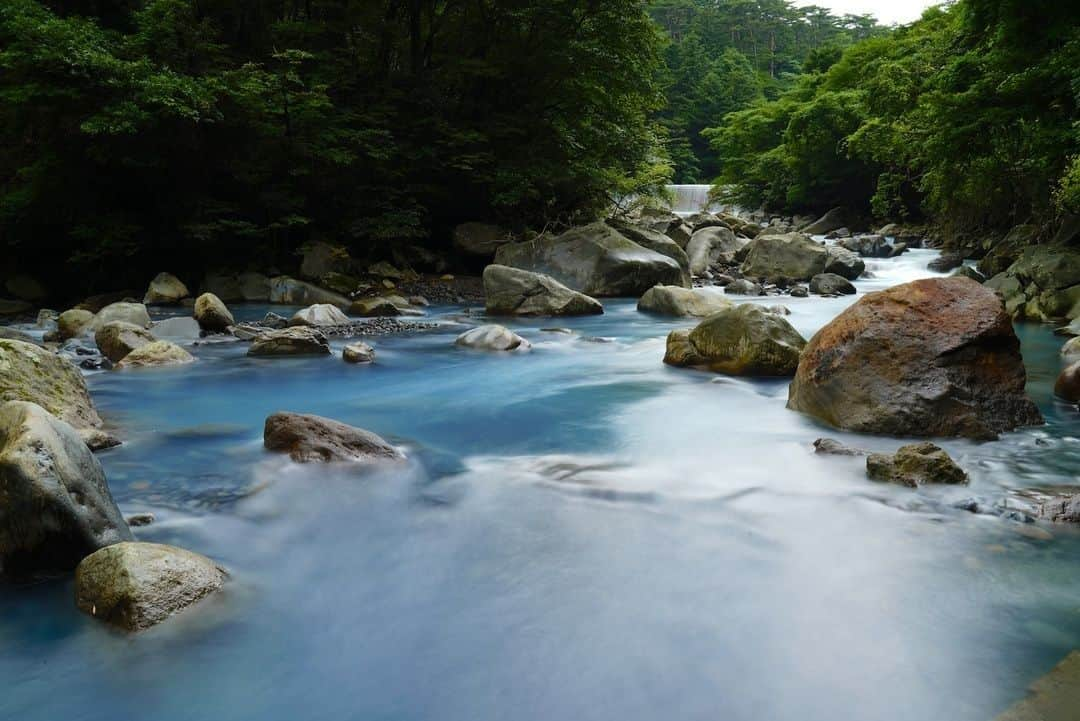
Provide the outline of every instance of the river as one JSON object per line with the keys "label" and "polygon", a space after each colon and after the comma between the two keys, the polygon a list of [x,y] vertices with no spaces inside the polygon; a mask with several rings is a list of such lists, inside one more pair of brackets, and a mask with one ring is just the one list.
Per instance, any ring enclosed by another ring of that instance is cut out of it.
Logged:
{"label": "river", "polygon": [[[799,721],[989,721],[1080,642],[1080,532],[1055,527],[1049,539],[1025,525],[954,508],[966,497],[992,504],[1034,488],[1076,483],[1080,464],[1078,415],[1051,399],[1061,341],[1044,326],[1019,325],[1031,394],[1046,415],[1048,425],[1005,435],[997,442],[948,441],[941,443],[971,475],[971,486],[910,489],[871,483],[858,458],[814,456],[811,443],[822,434],[873,449],[895,449],[901,441],[835,432],[785,408],[787,381],[726,378],[662,365],[666,333],[693,323],[640,315],[631,300],[606,301],[603,317],[507,322],[535,345],[529,354],[491,355],[454,348],[462,307],[432,307],[439,330],[374,339],[379,361],[365,368],[333,358],[250,359],[242,343],[195,345],[197,363],[180,368],[93,373],[88,382],[102,415],[123,429],[125,445],[99,455],[123,512],[154,512],[157,522],[135,530],[138,539],[176,544],[214,557],[233,574],[225,591],[155,629],[131,637],[77,612],[71,579],[0,589],[0,719],[95,720],[500,719]],[[407,468],[373,473],[291,463],[261,449],[262,420],[276,409],[316,413],[369,429],[401,445],[412,459]],[[897,259],[867,261],[875,277],[855,282],[861,294],[922,276],[933,251],[916,250]],[[747,300],[789,306],[794,327],[809,336],[854,300],[812,297]],[[259,318],[268,308],[238,306],[239,317]]]}

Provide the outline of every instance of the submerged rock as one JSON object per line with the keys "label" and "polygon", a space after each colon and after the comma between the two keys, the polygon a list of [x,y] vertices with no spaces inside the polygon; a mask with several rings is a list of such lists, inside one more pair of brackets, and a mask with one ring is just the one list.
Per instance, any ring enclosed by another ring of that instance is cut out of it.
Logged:
{"label": "submerged rock", "polygon": [[349,363],[361,364],[362,363],[372,363],[375,359],[375,351],[370,345],[360,342],[354,342],[346,345],[343,349],[343,360]]}
{"label": "submerged rock", "polygon": [[327,355],[331,352],[327,338],[323,333],[313,328],[300,326],[268,331],[254,338],[247,354],[251,356],[286,356],[309,355]]}
{"label": "submerged rock", "polygon": [[480,350],[501,351],[527,350],[532,347],[528,341],[501,325],[490,324],[474,328],[459,335],[455,341],[457,345]]}
{"label": "submerged rock", "polygon": [[705,317],[733,306],[732,302],[719,293],[710,292],[702,289],[691,289],[674,286],[657,285],[651,288],[642,296],[637,305],[639,311],[674,317]]}
{"label": "submerged rock", "polygon": [[162,271],[151,282],[142,302],[147,305],[174,305],[190,295],[187,286],[173,275]]}
{"label": "submerged rock", "polygon": [[313,327],[334,326],[348,324],[351,320],[337,307],[330,304],[316,304],[295,312],[288,322],[288,326],[308,326]]}
{"label": "submerged rock", "polygon": [[483,278],[487,313],[494,315],[555,316],[590,315],[603,313],[603,307],[597,300],[569,288],[546,275],[500,265],[489,265],[484,269]]}
{"label": "submerged rock", "polygon": [[1054,386],[1054,394],[1058,397],[1068,402],[1080,404],[1080,359],[1067,367],[1059,374]]}
{"label": "submerged rock", "polygon": [[573,228],[556,237],[544,235],[529,241],[503,245],[496,254],[496,264],[505,265],[548,275],[570,288],[594,297],[639,296],[655,284],[679,285],[682,281],[682,270],[676,260],[638,245],[602,221],[585,226]]}
{"label": "submerged rock", "polygon": [[944,450],[934,444],[926,442],[902,446],[893,454],[872,453],[868,456],[866,464],[868,477],[874,480],[912,487],[933,483],[944,484],[965,484],[969,481],[967,474],[957,466]]}
{"label": "submerged rock", "polygon": [[932,271],[944,273],[963,266],[963,257],[955,253],[943,253],[928,263],[927,268]]}
{"label": "submerged rock", "polygon": [[209,332],[226,332],[229,327],[235,325],[234,317],[225,304],[218,296],[213,293],[208,292],[202,294],[196,299],[193,311],[193,315],[200,328]]}
{"label": "submerged rock", "polygon": [[152,324],[151,331],[156,339],[163,340],[169,340],[187,343],[196,341],[202,336],[202,330],[198,322],[192,317],[178,317],[165,318]]}
{"label": "submerged rock", "polygon": [[39,405],[54,416],[80,430],[100,427],[103,423],[92,403],[83,376],[72,363],[35,345],[9,340],[0,340],[0,401],[26,401]]}
{"label": "submerged rock", "polygon": [[116,368],[121,369],[125,368],[161,366],[187,364],[195,361],[194,357],[187,351],[181,347],[169,341],[158,340],[134,349],[129,353],[117,364]]}
{"label": "submerged rock", "polygon": [[53,416],[37,404],[20,401],[8,401],[0,405],[0,563],[4,574],[17,576],[44,571],[71,570],[87,555],[107,545],[132,538],[130,532],[111,496],[102,468],[74,427]]}
{"label": "submerged rock", "polygon": [[788,407],[814,416],[834,426],[861,432],[916,436],[961,436],[993,439],[1000,432],[1043,422],[1038,409],[1024,393],[1026,375],[1012,323],[999,298],[990,290],[964,277],[923,279],[864,296],[815,335],[805,349],[789,391]]}
{"label": "submerged rock", "polygon": [[84,558],[76,569],[75,588],[77,607],[87,614],[128,631],[139,631],[155,625],[191,606],[222,587],[227,576],[224,570],[204,556],[173,546],[141,542],[122,542],[102,549]]}
{"label": "submerged rock", "polygon": [[751,304],[742,304],[726,309],[708,317],[690,332],[676,331],[669,335],[664,362],[670,365],[698,367],[730,375],[763,376],[784,376],[793,374],[805,341],[784,318]]}
{"label": "submerged rock", "polygon": [[333,420],[314,415],[285,412],[279,412],[267,417],[264,428],[264,445],[268,450],[287,453],[295,462],[386,461],[401,461],[406,458],[403,454],[376,434]]}
{"label": "submerged rock", "polygon": [[96,331],[94,338],[96,344],[104,356],[114,363],[118,363],[134,350],[157,340],[152,333],[144,328],[124,321],[114,321],[105,324]]}

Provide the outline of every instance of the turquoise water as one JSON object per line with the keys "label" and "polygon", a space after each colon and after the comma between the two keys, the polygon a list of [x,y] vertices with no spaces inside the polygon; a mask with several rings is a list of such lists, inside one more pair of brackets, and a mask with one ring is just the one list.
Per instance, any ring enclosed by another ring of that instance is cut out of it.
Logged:
{"label": "turquoise water", "polygon": [[[339,357],[283,360],[247,359],[243,343],[194,346],[198,363],[181,368],[97,373],[88,379],[100,411],[125,437],[124,446],[99,455],[124,513],[152,511],[158,522],[135,530],[138,539],[178,544],[209,555],[231,569],[227,590],[191,611],[136,637],[115,632],[76,611],[70,579],[0,590],[0,719],[574,719],[776,721],[988,721],[1080,642],[1080,533],[1057,527],[1045,538],[1021,524],[953,508],[963,498],[1019,505],[1025,490],[1076,483],[1080,465],[1080,417],[1050,396],[1062,340],[1040,325],[1019,326],[1033,395],[1049,422],[984,444],[954,440],[943,444],[972,477],[971,487],[910,490],[867,482],[859,459],[814,456],[810,443],[824,434],[876,449],[894,449],[901,441],[836,433],[785,409],[786,382],[736,380],[663,366],[666,332],[693,324],[639,315],[631,301],[610,301],[603,317],[508,323],[535,344],[531,353],[495,356],[454,348],[463,308],[433,307],[439,330],[374,339],[379,361],[371,367],[346,365]],[[404,469],[368,472],[295,465],[261,450],[262,420],[281,409],[321,414],[373,430],[403,447],[412,461]],[[853,299],[785,298],[747,302],[785,303],[798,330],[810,335]],[[930,251],[916,251],[896,260],[870,262],[875,278],[857,283],[863,292],[924,275]],[[249,306],[239,312],[257,318],[267,309]]]}

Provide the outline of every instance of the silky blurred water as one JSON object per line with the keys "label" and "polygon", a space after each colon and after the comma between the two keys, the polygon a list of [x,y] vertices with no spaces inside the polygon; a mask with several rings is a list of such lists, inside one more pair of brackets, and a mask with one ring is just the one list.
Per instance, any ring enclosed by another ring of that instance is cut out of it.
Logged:
{"label": "silky blurred water", "polygon": [[[730,379],[662,365],[665,334],[693,323],[639,315],[632,301],[607,301],[603,317],[508,322],[535,345],[527,354],[490,355],[453,347],[454,336],[483,317],[444,307],[430,309],[438,330],[374,339],[379,361],[364,368],[330,358],[248,360],[244,343],[193,346],[198,362],[187,367],[98,373],[88,380],[100,411],[125,436],[124,446],[99,455],[124,513],[152,511],[158,522],[134,531],[139,539],[177,544],[214,557],[233,573],[226,591],[156,628],[136,636],[115,632],[75,610],[70,579],[0,590],[0,719],[283,719],[568,719],[778,721],[987,721],[1022,695],[1026,685],[1080,644],[1080,533],[1054,527],[1049,538],[1026,525],[953,508],[960,499],[1020,506],[1027,491],[1077,483],[1080,468],[1080,417],[1050,395],[1062,341],[1045,326],[1020,325],[1030,390],[1049,422],[987,443],[943,442],[972,478],[969,488],[899,488],[866,481],[860,458],[814,456],[811,441],[825,434],[872,449],[894,449],[903,441],[839,434],[785,408],[787,382]],[[268,413],[281,409],[321,414],[375,431],[403,447],[412,460],[405,469],[375,472],[295,465],[261,449],[261,426]],[[861,293],[926,275],[930,251],[912,251],[898,260],[868,261],[873,278],[857,282]],[[813,298],[748,300],[789,306],[794,327],[809,336],[854,300]],[[247,307],[238,312],[256,318],[268,308]]]}

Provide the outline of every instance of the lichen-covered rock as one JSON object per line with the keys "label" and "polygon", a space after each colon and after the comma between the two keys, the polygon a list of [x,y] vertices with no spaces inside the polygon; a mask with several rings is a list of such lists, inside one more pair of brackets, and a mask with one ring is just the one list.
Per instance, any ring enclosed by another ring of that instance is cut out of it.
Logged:
{"label": "lichen-covered rock", "polygon": [[809,292],[821,295],[834,295],[855,294],[857,289],[845,278],[832,273],[823,273],[814,276],[810,281],[809,288]]}
{"label": "lichen-covered rock", "polygon": [[194,318],[202,329],[209,332],[224,332],[231,326],[235,325],[234,317],[225,304],[218,296],[213,293],[208,292],[202,294],[196,299],[193,311]]}
{"label": "lichen-covered rock", "polygon": [[406,458],[402,453],[376,434],[334,420],[312,415],[287,412],[279,412],[267,417],[264,427],[264,446],[271,451],[288,453],[291,459],[297,462],[346,462],[401,461]]}
{"label": "lichen-covered rock", "polygon": [[343,360],[348,363],[360,364],[371,363],[375,361],[375,350],[368,344],[361,342],[355,342],[346,345],[343,349]]}
{"label": "lichen-covered rock", "polygon": [[271,330],[254,338],[247,355],[252,356],[289,356],[312,355],[327,355],[331,352],[327,338],[323,333],[313,328],[300,326],[276,330]]}
{"label": "lichen-covered rock", "polygon": [[828,455],[851,456],[863,456],[870,455],[868,451],[859,448],[849,447],[834,439],[828,438],[818,438],[813,442],[814,449],[816,454]]}
{"label": "lichen-covered rock", "polygon": [[594,315],[603,313],[603,307],[597,300],[569,288],[550,277],[542,274],[501,265],[489,265],[484,269],[483,280],[487,313],[493,315],[554,316]]}
{"label": "lichen-covered rock", "polygon": [[151,320],[145,304],[121,301],[104,306],[94,317],[89,329],[94,332],[110,322],[119,321],[126,322],[144,328],[151,328]]}
{"label": "lichen-covered rock", "polygon": [[926,484],[967,484],[968,476],[949,456],[945,451],[933,443],[922,442],[903,446],[893,454],[872,453],[868,456],[866,464],[868,477],[874,480],[902,485],[914,488]]}
{"label": "lichen-covered rock", "polygon": [[154,335],[144,328],[124,321],[114,321],[105,324],[96,331],[94,338],[99,349],[112,363],[117,363],[134,350],[155,341]]}
{"label": "lichen-covered rock", "polygon": [[102,549],[84,558],[76,569],[75,580],[76,604],[81,611],[127,631],[139,631],[155,625],[196,603],[222,587],[228,574],[207,557],[176,547],[154,543],[122,542]]}
{"label": "lichen-covered rock", "polygon": [[531,344],[523,338],[501,325],[490,324],[474,328],[459,335],[456,340],[456,345],[479,350],[496,351],[506,351],[527,350],[531,348]]}
{"label": "lichen-covered rock", "polygon": [[674,317],[706,317],[732,306],[732,302],[724,298],[722,294],[702,289],[689,289],[680,287],[658,285],[648,290],[639,300],[637,307],[639,311]]}
{"label": "lichen-covered rock", "polygon": [[789,233],[780,235],[764,235],[754,239],[745,247],[745,256],[740,269],[745,276],[773,279],[807,280],[824,271],[829,259],[829,254],[826,248],[805,235],[798,233]]}
{"label": "lichen-covered rock", "polygon": [[1026,375],[1013,326],[999,298],[989,289],[965,277],[923,279],[864,296],[816,334],[805,349],[789,393],[788,407],[814,416],[834,426],[856,431],[902,436],[958,436],[993,439],[1000,432],[1043,422],[1038,409],[1024,393]]}
{"label": "lichen-covered rock", "polygon": [[91,401],[83,376],[72,363],[35,345],[9,340],[0,340],[0,401],[26,401],[37,404],[53,415],[79,430],[100,427],[102,422]]}
{"label": "lichen-covered rock", "polygon": [[288,326],[306,326],[315,327],[344,325],[350,322],[349,318],[336,306],[329,304],[316,304],[295,312],[288,322]]}
{"label": "lichen-covered rock", "polygon": [[655,284],[681,285],[683,272],[676,260],[639,245],[602,221],[590,225],[573,228],[556,237],[543,235],[529,241],[502,245],[496,253],[496,264],[505,265],[548,275],[568,287],[593,297],[639,296]]}
{"label": "lichen-covered rock", "polygon": [[1067,367],[1059,374],[1054,386],[1054,394],[1058,397],[1068,402],[1080,404],[1080,359]]}
{"label": "lichen-covered rock", "polygon": [[143,303],[147,305],[174,305],[190,295],[187,286],[172,274],[161,272],[152,280],[144,297]]}
{"label": "lichen-covered rock", "polygon": [[83,309],[76,308],[67,310],[60,314],[57,319],[57,339],[62,342],[80,335],[90,328],[95,316],[93,312]]}
{"label": "lichen-covered rock", "polygon": [[668,349],[663,362],[673,365],[698,367],[730,375],[755,376],[787,376],[795,372],[800,352],[806,342],[785,319],[754,304],[734,305],[708,317],[684,337],[677,331],[668,337]]}
{"label": "lichen-covered rock", "polygon": [[71,570],[84,557],[102,547],[131,538],[130,532],[112,498],[101,467],[74,427],[53,416],[36,403],[9,401],[0,405],[0,569],[5,575],[18,576],[40,572]]}
{"label": "lichen-covered rock", "polygon": [[119,369],[127,368],[178,365],[194,362],[195,358],[186,350],[172,342],[162,340],[158,340],[136,348],[129,353],[115,366]]}

